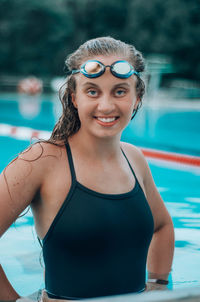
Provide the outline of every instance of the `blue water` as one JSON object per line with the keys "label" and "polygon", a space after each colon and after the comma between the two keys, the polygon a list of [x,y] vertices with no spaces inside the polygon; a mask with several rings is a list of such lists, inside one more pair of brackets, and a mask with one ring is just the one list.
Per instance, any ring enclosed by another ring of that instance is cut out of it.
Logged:
{"label": "blue water", "polygon": [[[200,275],[199,265],[200,259],[200,168],[188,167],[176,164],[165,163],[157,160],[150,160],[149,164],[157,187],[172,217],[175,228],[175,253],[172,274],[173,288],[194,286],[199,285]],[[173,151],[176,150],[185,153],[197,155],[200,152],[199,127],[200,112],[174,112],[166,110],[165,115],[163,111],[159,115],[156,111],[157,119],[155,119],[155,113],[148,108],[145,113],[140,113],[135,121],[130,124],[123,135],[124,140],[143,146]],[[1,240],[0,247],[0,253],[1,263],[5,270],[10,280],[18,292],[22,295],[27,295],[43,287],[43,268],[40,263],[40,257],[41,249],[37,240],[33,224],[33,219],[30,210],[26,215],[16,221],[9,229]],[[56,119],[53,114],[53,103],[46,100],[42,103],[41,110],[38,116],[32,119],[25,119],[20,115],[16,101],[0,101],[0,123],[32,127],[36,129],[51,130]],[[29,142],[7,137],[0,137],[0,156],[1,160],[0,165],[0,171],[4,168],[12,158],[29,145]],[[145,120],[144,116],[149,116]]]}
{"label": "blue water", "polygon": [[123,140],[128,141],[132,143],[140,146],[181,153],[193,155],[200,156],[200,111],[186,111],[176,109],[176,110],[170,108],[166,109],[161,109],[145,107],[139,111],[135,119],[131,122],[129,124],[122,136]]}
{"label": "blue water", "polygon": [[[124,140],[140,146],[153,148],[200,156],[200,109],[198,110],[189,111],[181,109],[181,103],[180,105],[180,109],[164,108],[153,108],[146,106],[140,109],[133,121],[131,121],[122,136],[122,140]],[[57,118],[54,113],[60,110],[58,100],[55,96],[43,97],[39,114],[33,118],[23,118],[19,111],[19,105],[17,101],[17,95],[12,95],[9,99],[5,96],[0,97],[0,123],[7,123],[16,126],[25,126],[41,130],[52,130]]]}

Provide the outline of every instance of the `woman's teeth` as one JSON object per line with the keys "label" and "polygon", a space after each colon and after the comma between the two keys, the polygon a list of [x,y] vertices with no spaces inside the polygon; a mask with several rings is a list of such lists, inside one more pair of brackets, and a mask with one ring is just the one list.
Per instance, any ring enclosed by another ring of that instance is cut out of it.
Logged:
{"label": "woman's teeth", "polygon": [[98,120],[106,123],[107,121],[107,123],[115,121],[117,118],[118,117],[107,118],[103,118],[97,117]]}

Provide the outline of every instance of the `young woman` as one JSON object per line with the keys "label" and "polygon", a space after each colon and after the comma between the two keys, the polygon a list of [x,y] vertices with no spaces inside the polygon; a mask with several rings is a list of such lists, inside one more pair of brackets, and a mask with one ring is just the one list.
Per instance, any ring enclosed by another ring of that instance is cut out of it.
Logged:
{"label": "young woman", "polygon": [[[66,63],[69,70],[64,93],[62,97],[63,113],[55,127],[49,141],[37,143],[23,153],[9,165],[1,175],[0,182],[0,231],[2,235],[23,210],[30,204],[34,216],[36,231],[42,242],[45,267],[45,288],[43,299],[60,299],[69,300],[141,292],[146,289],[165,289],[172,263],[174,244],[174,235],[172,221],[156,188],[147,163],[141,151],[133,145],[120,141],[121,134],[140,106],[144,92],[144,85],[139,73],[144,70],[144,62],[141,54],[132,46],[110,37],[104,37],[86,41],[78,50],[68,57]],[[19,297],[7,279],[1,267],[0,300],[13,300]],[[147,261],[149,281],[145,284],[146,261]]]}

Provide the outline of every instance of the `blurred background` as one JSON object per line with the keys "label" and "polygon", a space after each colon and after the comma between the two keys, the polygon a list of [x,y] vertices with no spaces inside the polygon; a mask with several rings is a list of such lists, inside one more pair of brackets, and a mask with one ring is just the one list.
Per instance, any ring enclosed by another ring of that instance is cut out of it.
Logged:
{"label": "blurred background", "polygon": [[[142,76],[146,83],[146,93],[142,107],[124,132],[122,139],[142,147],[178,153],[184,156],[200,157],[200,4],[199,0],[77,0],[0,0],[0,159],[0,171],[21,151],[29,145],[32,136],[38,137],[39,132],[43,138],[48,138],[61,113],[61,109],[58,97],[58,90],[65,78],[64,62],[67,56],[88,39],[100,36],[111,36],[132,44],[143,53],[146,60],[146,70]],[[160,163],[156,161],[149,164],[158,189],[162,196],[174,222],[176,238],[175,256],[172,274],[173,287],[194,286],[199,284],[200,274],[197,263],[200,263],[200,171],[199,167]],[[1,260],[9,278],[22,295],[35,291],[43,286],[42,268],[38,262],[40,249],[35,234],[33,239],[33,218],[30,212],[16,221],[17,228],[12,226],[1,241]]]}
{"label": "blurred background", "polygon": [[[1,50],[0,54],[1,74],[1,87],[11,77],[26,76],[32,74],[43,78],[48,87],[48,80],[54,77],[63,75],[63,64],[67,55],[73,51],[86,40],[94,37],[108,35],[134,44],[146,57],[150,55],[161,56],[163,61],[169,64],[168,69],[164,72],[175,72],[176,76],[165,77],[163,85],[167,87],[179,88],[193,88],[198,90],[197,82],[200,78],[200,61],[199,57],[200,41],[200,5],[198,0],[169,0],[165,1],[157,0],[146,1],[142,0],[59,0],[55,1],[51,0],[0,0],[0,24]],[[179,82],[172,80],[179,78],[185,79]]]}
{"label": "blurred background", "polygon": [[[132,135],[125,135],[125,139],[139,145],[195,155],[199,155],[200,147],[200,112],[200,4],[198,0],[151,0],[147,1],[143,0],[42,0],[0,0],[0,123],[9,124],[16,126],[27,126],[38,129],[51,131],[60,114],[61,110],[57,95],[57,91],[65,77],[64,64],[67,55],[74,51],[80,44],[91,38],[110,35],[118,39],[131,43],[145,55],[147,68],[143,75],[147,88],[144,104],[144,108],[132,124]],[[34,91],[24,91],[19,89],[19,82],[26,77],[37,77],[41,82],[42,88]]]}

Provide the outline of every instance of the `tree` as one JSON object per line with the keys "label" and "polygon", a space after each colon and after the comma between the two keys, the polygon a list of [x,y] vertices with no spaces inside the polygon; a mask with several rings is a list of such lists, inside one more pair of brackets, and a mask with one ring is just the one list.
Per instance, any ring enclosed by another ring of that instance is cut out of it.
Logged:
{"label": "tree", "polygon": [[164,1],[160,0],[88,0],[30,0],[0,0],[0,30],[1,42],[0,61],[2,74],[33,74],[41,76],[51,76],[63,73],[64,60],[67,55],[73,51],[82,43],[88,39],[99,36],[105,36],[110,35],[118,39],[124,40],[133,44],[146,55],[154,53],[157,54],[164,54],[171,57],[177,71],[181,76],[196,79],[200,79],[200,62],[199,58],[200,40],[200,4],[198,0],[168,0]]}
{"label": "tree", "polygon": [[2,49],[0,56],[1,72],[8,74],[16,73],[21,74],[50,75],[57,74],[63,69],[64,53],[65,48],[69,48],[67,44],[68,40],[72,40],[74,24],[73,20],[65,6],[64,1],[58,0],[55,6],[55,1],[51,0],[36,0],[32,1],[18,0],[6,0],[0,2],[1,6],[1,24],[0,28]]}
{"label": "tree", "polygon": [[[171,57],[177,72],[179,72],[182,76],[200,79],[200,62],[199,58],[200,38],[200,3],[196,0],[167,0],[169,1],[155,0],[148,1],[142,0],[136,0],[131,2],[130,3],[129,14],[128,18],[126,39],[135,44],[143,52],[147,54],[152,53],[165,54]],[[130,34],[131,31],[132,37]]]}

